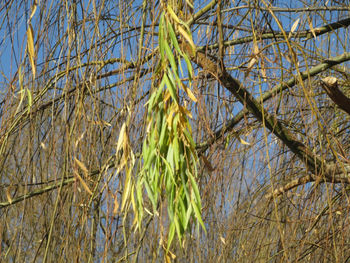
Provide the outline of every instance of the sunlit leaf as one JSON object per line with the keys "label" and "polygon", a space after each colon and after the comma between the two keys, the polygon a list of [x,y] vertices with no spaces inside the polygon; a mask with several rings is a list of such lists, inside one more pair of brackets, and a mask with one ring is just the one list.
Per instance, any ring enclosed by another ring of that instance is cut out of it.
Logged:
{"label": "sunlit leaf", "polygon": [[173,221],[170,223],[168,236],[167,249],[169,249],[175,235],[175,225]]}
{"label": "sunlit leaf", "polygon": [[201,216],[201,212],[196,203],[192,200],[191,199],[192,206],[194,210],[195,216],[197,220],[200,224],[205,232],[206,232],[206,229],[203,221]]}
{"label": "sunlit leaf", "polygon": [[245,141],[241,138],[238,139],[240,139],[240,143],[244,145],[250,145],[250,143]]}
{"label": "sunlit leaf", "polygon": [[118,153],[120,150],[123,143],[126,138],[124,137],[126,137],[126,133],[125,131],[126,127],[126,123],[124,122],[120,130],[119,135],[118,141],[117,144],[116,152]]}
{"label": "sunlit leaf", "polygon": [[164,47],[164,43],[166,40],[164,34],[164,13],[162,13],[160,19],[158,30],[159,30],[158,34],[159,50],[160,48],[161,61],[164,61],[165,59],[164,55],[165,55]]}
{"label": "sunlit leaf", "polygon": [[156,198],[156,193],[153,192],[150,186],[146,180],[145,183],[146,184],[144,184],[148,194],[148,198],[149,198],[152,204],[154,210],[156,210],[157,205]]}
{"label": "sunlit leaf", "polygon": [[220,239],[223,244],[226,245],[226,242],[224,237],[220,236]]}
{"label": "sunlit leaf", "polygon": [[169,4],[167,4],[167,9],[168,13],[175,22],[180,23],[181,23],[181,19],[179,18],[178,17],[175,13],[171,7],[171,5]]}
{"label": "sunlit leaf", "polygon": [[121,209],[123,212],[127,203],[130,199],[130,195],[132,186],[132,180],[131,175],[127,173],[126,175],[125,182],[122,195],[122,200]]}
{"label": "sunlit leaf", "polygon": [[300,20],[300,18],[298,18],[293,24],[291,28],[290,32],[288,36],[289,39],[297,28]]}
{"label": "sunlit leaf", "polygon": [[33,77],[34,79],[36,75],[35,58],[34,39],[33,33],[33,29],[31,24],[29,23],[27,31],[27,46],[28,54],[30,62],[32,69]]}
{"label": "sunlit leaf", "polygon": [[171,66],[174,72],[177,72],[177,66],[175,60],[175,58],[171,49],[170,48],[170,47],[167,42],[168,41],[164,41],[164,48],[168,58]]}
{"label": "sunlit leaf", "polygon": [[175,216],[173,221],[175,225],[176,232],[178,236],[179,240],[181,240],[183,235],[179,222],[177,217]]}
{"label": "sunlit leaf", "polygon": [[175,86],[174,80],[171,75],[172,75],[170,71],[170,75],[167,74],[169,74],[169,70],[168,73],[164,74],[164,77],[167,88],[169,91],[171,96],[176,103],[178,100],[177,96],[177,92]]}
{"label": "sunlit leaf", "polygon": [[92,191],[91,191],[86,183],[83,179],[76,170],[75,172],[74,170],[74,173],[75,177],[79,180],[84,189],[91,195],[93,195]]}
{"label": "sunlit leaf", "polygon": [[197,100],[193,93],[192,92],[186,85],[182,83],[182,87],[186,93],[192,101],[197,102]]}
{"label": "sunlit leaf", "polygon": [[85,165],[85,164],[80,161],[76,158],[74,158],[74,160],[75,162],[84,173],[86,175],[88,174],[88,170]]}
{"label": "sunlit leaf", "polygon": [[184,52],[183,57],[186,63],[188,71],[189,76],[189,80],[192,81],[193,70],[191,62],[187,55],[187,53],[186,55]]}
{"label": "sunlit leaf", "polygon": [[295,31],[298,26],[300,19],[299,17],[293,24],[290,31],[292,33]]}
{"label": "sunlit leaf", "polygon": [[312,22],[308,16],[308,22],[310,30],[314,38],[316,39],[317,36],[316,35],[315,30],[313,26]]}
{"label": "sunlit leaf", "polygon": [[7,187],[6,192],[6,196],[7,200],[11,205],[12,201],[11,192],[11,187]]}
{"label": "sunlit leaf", "polygon": [[[192,118],[192,116],[191,112],[186,109],[185,107],[181,106],[179,106],[179,108],[182,113],[183,114],[190,118]],[[183,125],[184,128],[186,125],[186,123],[181,124]]]}
{"label": "sunlit leaf", "polygon": [[173,28],[173,27],[169,21],[168,23],[168,31],[171,41],[172,45],[175,47],[176,51],[180,54],[182,54],[182,52],[179,46],[175,32]]}
{"label": "sunlit leaf", "polygon": [[191,36],[180,26],[178,26],[179,33],[183,36],[190,45],[193,53],[193,56],[196,52],[196,47],[193,41]]}
{"label": "sunlit leaf", "polygon": [[186,2],[188,5],[189,6],[193,9],[194,8],[193,4],[193,0],[186,0]]}

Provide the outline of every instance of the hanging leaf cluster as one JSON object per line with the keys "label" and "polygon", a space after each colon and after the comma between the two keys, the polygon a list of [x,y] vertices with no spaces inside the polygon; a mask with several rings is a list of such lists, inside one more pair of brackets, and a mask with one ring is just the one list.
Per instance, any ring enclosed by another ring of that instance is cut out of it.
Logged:
{"label": "hanging leaf cluster", "polygon": [[[187,25],[177,17],[174,11],[168,6],[161,16],[159,26],[159,42],[160,60],[155,76],[160,80],[158,85],[150,97],[146,105],[148,110],[147,117],[148,126],[142,150],[143,166],[141,173],[136,183],[137,193],[138,223],[141,222],[143,206],[142,190],[144,186],[156,214],[160,203],[167,205],[169,230],[168,237],[168,249],[176,233],[181,242],[185,231],[189,229],[190,219],[194,218],[205,230],[201,215],[201,201],[198,186],[196,182],[197,172],[196,164],[198,160],[195,149],[195,145],[189,120],[192,116],[186,106],[181,104],[179,93],[185,94],[194,102],[198,101],[191,90],[191,83],[193,71],[188,55],[179,48],[178,36],[182,37],[195,49],[191,34]],[[190,80],[186,82],[181,79],[186,77]]]}

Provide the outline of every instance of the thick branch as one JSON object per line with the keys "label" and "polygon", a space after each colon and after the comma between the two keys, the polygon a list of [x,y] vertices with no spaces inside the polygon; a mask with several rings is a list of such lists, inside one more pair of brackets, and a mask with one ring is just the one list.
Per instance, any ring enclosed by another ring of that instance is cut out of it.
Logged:
{"label": "thick branch", "polygon": [[315,181],[315,180],[314,176],[310,175],[306,175],[306,176],[301,177],[293,180],[286,184],[274,190],[273,192],[266,195],[265,194],[265,198],[270,199],[270,198],[278,196],[294,188],[307,183]]}
{"label": "thick branch", "polygon": [[347,97],[339,90],[337,80],[335,77],[327,77],[323,79],[322,80],[323,84],[322,86],[325,91],[335,104],[336,104],[343,110],[347,113],[350,114],[350,99]]}
{"label": "thick branch", "polygon": [[[308,169],[315,175],[324,175],[327,179],[327,181],[338,181],[338,179],[334,177],[341,174],[340,181],[350,182],[347,172],[345,175],[342,170],[341,172],[336,165],[328,165],[319,157],[313,154],[309,148],[301,142],[295,139],[288,129],[287,129],[272,115],[267,112],[264,108],[245,88],[239,81],[235,79],[227,72],[219,67],[204,54],[198,51],[195,56],[192,56],[192,60],[199,66],[217,78],[221,85],[231,92],[242,104],[246,106],[247,110],[251,113],[285,144],[287,145],[289,149],[303,161]],[[183,45],[184,50],[189,54],[192,54],[189,45]]]}
{"label": "thick branch", "polygon": [[[226,123],[227,124],[219,130],[214,133],[214,137],[205,142],[197,145],[197,150],[201,153],[205,152],[211,144],[212,145],[216,141],[221,138],[222,134],[231,131],[234,127],[236,125],[242,120],[247,113],[249,113],[248,109],[244,109]],[[350,53],[345,53],[336,57],[330,58],[319,64],[306,71],[305,71],[300,74],[300,79],[305,80],[322,72],[334,66],[339,64],[350,60]],[[292,87],[297,84],[297,77],[294,77],[281,84],[276,86],[269,91],[264,93],[262,96],[256,100],[264,102],[275,96],[285,90]]]}

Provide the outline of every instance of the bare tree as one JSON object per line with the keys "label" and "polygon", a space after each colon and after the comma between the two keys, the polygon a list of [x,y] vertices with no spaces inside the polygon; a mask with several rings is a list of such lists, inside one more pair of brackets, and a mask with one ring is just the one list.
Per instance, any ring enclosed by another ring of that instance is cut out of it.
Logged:
{"label": "bare tree", "polygon": [[350,169],[349,152],[350,75],[349,66],[349,1],[194,1],[190,0],[174,1],[20,1],[6,0],[0,4],[2,38],[0,42],[2,91],[0,97],[0,216],[0,259],[5,262],[116,262],[129,261],[152,262],[345,262],[350,259],[349,198]]}

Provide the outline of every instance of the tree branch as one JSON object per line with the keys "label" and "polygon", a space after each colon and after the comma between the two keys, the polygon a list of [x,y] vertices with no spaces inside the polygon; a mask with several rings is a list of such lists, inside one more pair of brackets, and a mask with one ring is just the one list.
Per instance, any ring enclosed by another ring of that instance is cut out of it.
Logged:
{"label": "tree branch", "polygon": [[[306,166],[311,173],[317,176],[324,175],[326,182],[343,182],[350,183],[349,173],[344,173],[344,168],[342,171],[336,164],[330,165],[326,164],[320,157],[315,155],[306,145],[294,138],[293,134],[280,123],[277,118],[276,118],[265,110],[263,106],[252,96],[240,82],[232,77],[226,70],[219,67],[202,52],[198,52],[190,58],[199,66],[206,71],[211,74],[244,105],[246,106],[247,110],[251,113],[289,148]],[[183,44],[182,46],[187,54],[192,54],[189,44]],[[308,181],[305,179],[303,180],[292,183],[289,187],[295,185],[299,182]]]}
{"label": "tree branch", "polygon": [[[350,18],[345,18],[347,19],[340,20],[336,22],[325,25],[321,27],[316,28],[313,30],[307,30],[300,32],[296,32],[292,33],[288,31],[284,32],[288,35],[290,34],[292,38],[306,38],[306,40],[313,38],[314,34],[317,36],[330,32],[343,27],[348,27],[350,24]],[[247,43],[253,41],[254,36],[248,36],[229,41],[225,41],[223,45],[226,47],[228,46],[232,46]],[[264,33],[256,37],[261,40],[267,39],[284,38],[284,34],[280,32],[271,32],[267,33]],[[198,50],[202,51],[205,50],[217,49],[219,46],[218,42],[214,44],[205,46],[198,47]]]}
{"label": "tree branch", "polygon": [[338,82],[336,78],[334,77],[327,77],[323,79],[322,80],[322,86],[323,88],[331,99],[336,104],[344,111],[350,115],[350,99],[343,94],[339,89],[338,86]]}
{"label": "tree branch", "polygon": [[[205,152],[211,144],[212,144],[216,141],[222,137],[222,134],[229,132],[243,119],[245,115],[249,113],[248,109],[244,109],[227,122],[225,126],[218,130],[214,133],[214,137],[208,140],[197,145],[197,150],[201,153]],[[350,60],[350,53],[344,53],[344,54],[334,57],[328,59],[306,71],[300,73],[300,77],[303,81],[322,72],[334,66]],[[275,96],[281,92],[296,85],[298,77],[294,77],[281,84],[276,86],[269,91],[265,93],[256,100],[264,102]]]}

